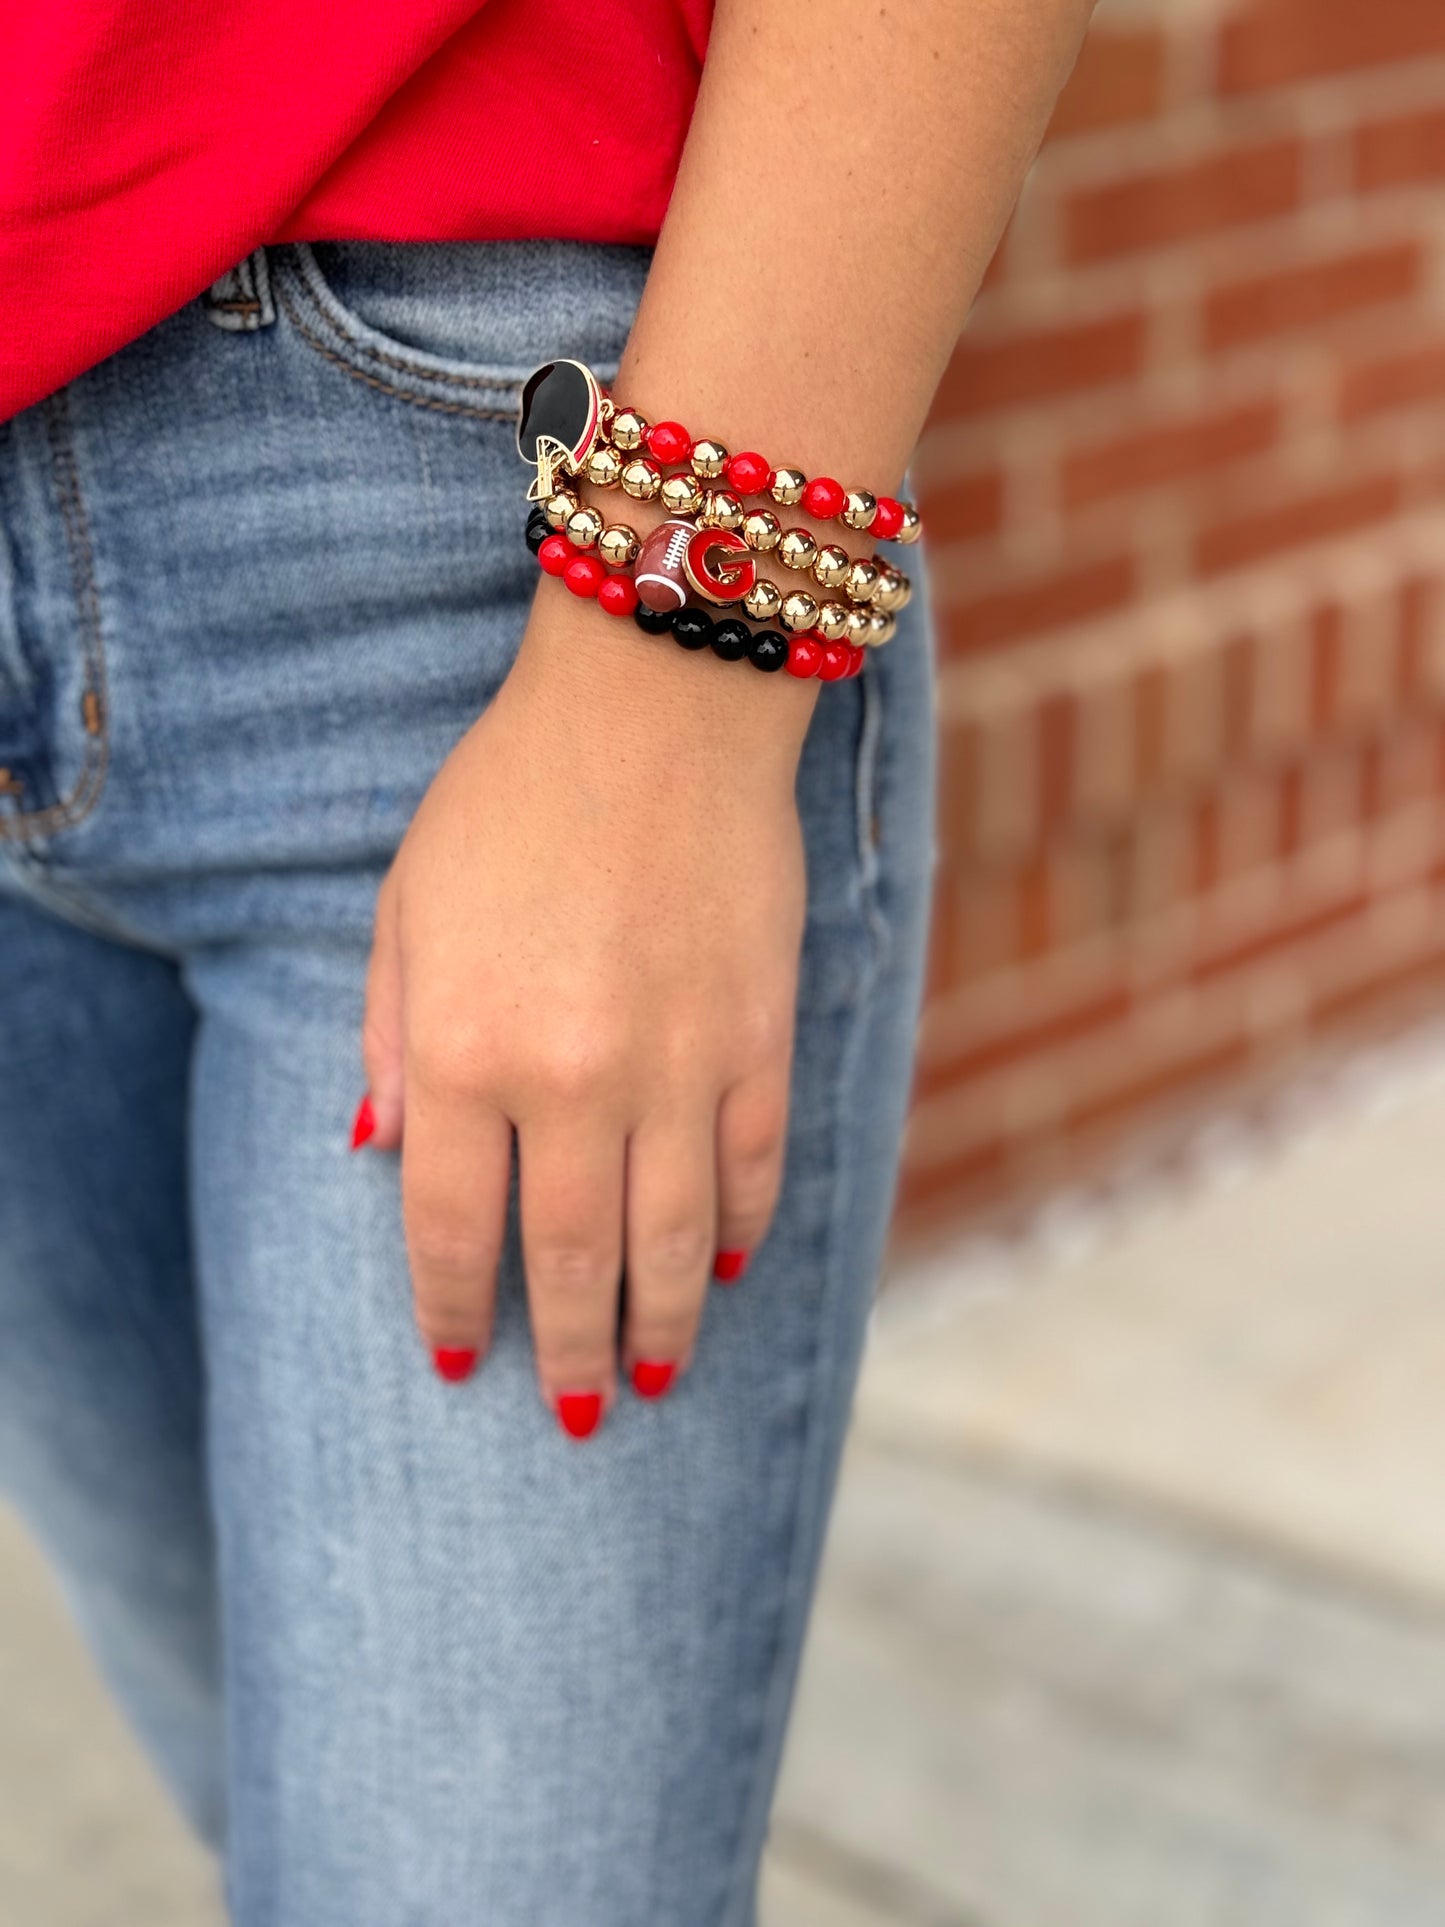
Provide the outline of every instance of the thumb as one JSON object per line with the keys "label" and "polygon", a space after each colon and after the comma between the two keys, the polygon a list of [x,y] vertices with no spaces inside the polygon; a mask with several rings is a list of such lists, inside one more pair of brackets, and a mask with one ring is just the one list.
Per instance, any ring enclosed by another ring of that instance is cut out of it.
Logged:
{"label": "thumb", "polygon": [[[369,1091],[358,1119],[355,1148],[364,1142],[379,1150],[396,1150],[401,1143],[403,1114],[402,996],[399,917],[395,882],[389,874],[378,895],[372,951],[368,971],[361,1047]],[[360,1121],[369,1101],[371,1130],[362,1129]]]}

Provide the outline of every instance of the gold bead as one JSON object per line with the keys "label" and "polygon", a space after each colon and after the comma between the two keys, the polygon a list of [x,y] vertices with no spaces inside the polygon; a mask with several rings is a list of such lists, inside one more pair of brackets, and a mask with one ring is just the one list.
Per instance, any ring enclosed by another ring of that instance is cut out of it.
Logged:
{"label": "gold bead", "polygon": [[599,556],[608,566],[615,569],[628,567],[635,559],[639,548],[639,539],[635,531],[627,525],[616,524],[604,527],[598,538],[597,545]]}
{"label": "gold bead", "polygon": [[820,607],[817,618],[816,627],[827,641],[843,640],[850,632],[852,611],[840,602],[828,601]]}
{"label": "gold bead", "polygon": [[796,633],[807,631],[814,626],[819,612],[819,605],[813,596],[805,591],[794,591],[783,598],[780,609],[781,620],[786,628]]}
{"label": "gold bead", "polygon": [[891,640],[896,628],[896,619],[891,615],[875,610],[869,613],[867,620],[867,630],[863,639],[867,646],[878,647]]}
{"label": "gold bead", "polygon": [[694,444],[691,460],[692,472],[701,479],[716,479],[724,473],[730,452],[719,442],[709,439],[703,439]]}
{"label": "gold bead", "polygon": [[595,546],[604,526],[602,516],[592,507],[585,505],[577,508],[569,517],[566,526],[566,533],[569,540],[580,549],[588,549]]}
{"label": "gold bead", "polygon": [[902,544],[914,544],[920,539],[922,532],[922,522],[917,510],[910,504],[903,504],[903,517],[898,534],[894,539]]}
{"label": "gold bead", "polygon": [[605,443],[599,443],[590,454],[585,465],[585,474],[588,481],[599,487],[607,488],[616,485],[624,465],[623,457],[612,447]]}
{"label": "gold bead", "polygon": [[792,506],[800,501],[807,479],[800,469],[785,466],[775,470],[770,492],[772,498],[779,506]]}
{"label": "gold bead", "polygon": [[769,552],[777,547],[781,534],[781,526],[776,516],[765,510],[755,510],[745,515],[742,525],[742,532],[750,548],[759,552]]}
{"label": "gold bead", "polygon": [[620,477],[621,488],[631,497],[641,501],[650,501],[656,497],[662,485],[661,473],[654,463],[644,457],[636,457],[623,467]]}
{"label": "gold bead", "polygon": [[856,489],[846,492],[842,518],[849,527],[865,531],[871,524],[877,509],[876,497],[867,490]]}
{"label": "gold bead", "polygon": [[817,544],[813,536],[805,529],[795,528],[784,532],[777,546],[777,556],[786,567],[795,570],[811,569],[817,554]]}
{"label": "gold bead", "polygon": [[649,428],[647,421],[636,410],[624,409],[614,414],[611,422],[610,439],[616,449],[626,452],[634,451],[643,445]]}
{"label": "gold bead", "polygon": [[852,559],[846,550],[836,544],[827,544],[818,549],[812,566],[814,577],[823,588],[833,589],[841,586],[847,574]]}
{"label": "gold bead", "polygon": [[675,474],[665,479],[661,488],[661,501],[671,515],[691,515],[696,513],[701,505],[702,493],[696,480],[691,474]]}
{"label": "gold bead", "polygon": [[906,606],[912,595],[912,588],[909,580],[898,571],[886,565],[880,569],[879,580],[871,597],[874,607],[886,613],[894,613]]}
{"label": "gold bead", "polygon": [[758,578],[744,596],[744,607],[748,615],[758,621],[769,621],[776,617],[781,606],[782,596],[776,584],[765,578]]}
{"label": "gold bead", "polygon": [[703,499],[700,519],[707,526],[732,530],[739,530],[744,520],[744,506],[735,494],[726,490],[707,491]]}
{"label": "gold bead", "polygon": [[544,506],[544,512],[550,526],[557,531],[562,531],[565,527],[568,519],[579,507],[579,500],[571,491],[560,490],[548,498]]}
{"label": "gold bead", "polygon": [[843,585],[846,594],[852,602],[863,603],[870,599],[878,578],[879,571],[872,562],[861,558],[852,562],[847,572]]}

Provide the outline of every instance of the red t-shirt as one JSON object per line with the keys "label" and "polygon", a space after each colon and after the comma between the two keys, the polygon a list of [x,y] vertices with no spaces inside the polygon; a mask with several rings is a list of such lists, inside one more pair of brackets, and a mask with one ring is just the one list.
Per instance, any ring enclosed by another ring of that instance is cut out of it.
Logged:
{"label": "red t-shirt", "polygon": [[29,405],[158,322],[265,241],[312,239],[450,240],[543,237],[650,243],[664,214],[701,70],[713,0],[375,0],[50,0],[7,7],[0,29],[0,420]]}

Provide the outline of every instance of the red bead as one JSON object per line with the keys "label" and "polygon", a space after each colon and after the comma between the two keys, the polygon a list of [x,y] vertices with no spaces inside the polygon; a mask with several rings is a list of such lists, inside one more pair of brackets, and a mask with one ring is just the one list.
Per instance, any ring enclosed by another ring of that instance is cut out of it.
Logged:
{"label": "red bead", "polygon": [[850,644],[844,644],[850,651],[850,660],[848,668],[845,674],[845,679],[857,676],[862,670],[866,657],[866,650],[862,646]]}
{"label": "red bead", "polygon": [[829,520],[839,515],[845,504],[845,492],[840,484],[830,478],[818,478],[809,482],[804,489],[800,504],[808,515],[819,520]]}
{"label": "red bead", "polygon": [[567,565],[562,575],[565,585],[574,594],[582,598],[595,597],[606,577],[606,568],[596,556],[574,554],[573,558]]}
{"label": "red bead", "polygon": [[653,425],[648,433],[647,444],[652,455],[663,465],[679,464],[689,460],[694,444],[685,427],[676,422],[666,421]]}
{"label": "red bead", "polygon": [[896,538],[903,524],[903,506],[896,500],[887,496],[878,498],[874,516],[869,532],[880,539],[889,540]]}
{"label": "red bead", "polygon": [[561,577],[577,552],[566,536],[559,533],[550,536],[542,543],[537,553],[537,559],[544,572],[551,576]]}
{"label": "red bead", "polygon": [[744,452],[732,456],[726,465],[726,476],[731,488],[739,495],[745,497],[763,494],[771,485],[772,469],[763,456],[753,452]]}
{"label": "red bead", "polygon": [[813,635],[798,635],[793,638],[790,644],[786,667],[788,673],[800,679],[810,678],[817,673],[823,659],[823,647]]}
{"label": "red bead", "polygon": [[850,645],[841,641],[829,642],[823,649],[821,665],[818,670],[819,679],[826,682],[841,680],[848,675],[851,662]]}
{"label": "red bead", "polygon": [[610,616],[625,617],[632,615],[638,606],[639,598],[635,584],[628,575],[610,575],[597,590],[598,603]]}

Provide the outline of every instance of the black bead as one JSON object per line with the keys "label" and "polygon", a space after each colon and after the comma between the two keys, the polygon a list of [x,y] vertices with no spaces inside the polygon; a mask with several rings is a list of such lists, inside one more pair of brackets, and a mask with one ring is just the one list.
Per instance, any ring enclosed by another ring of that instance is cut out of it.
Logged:
{"label": "black bead", "polygon": [[738,661],[748,654],[752,640],[752,633],[746,624],[736,618],[726,618],[715,625],[712,641],[712,648],[717,655],[727,661]]}
{"label": "black bead", "polygon": [[782,668],[786,663],[789,651],[788,637],[776,630],[765,630],[751,637],[749,655],[754,666],[763,671],[775,671]]}
{"label": "black bead", "polygon": [[671,610],[657,611],[639,603],[633,614],[633,619],[636,625],[643,633],[654,636],[669,633],[672,626],[673,614]]}
{"label": "black bead", "polygon": [[534,510],[528,518],[526,526],[526,543],[530,552],[535,556],[543,543],[553,531],[544,514],[539,510]]}
{"label": "black bead", "polygon": [[675,612],[672,618],[672,632],[675,639],[681,646],[690,650],[698,650],[706,648],[713,642],[715,627],[713,620],[703,610],[691,607],[685,607]]}

